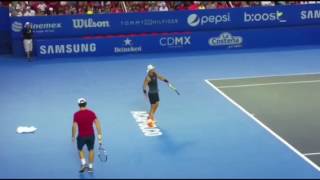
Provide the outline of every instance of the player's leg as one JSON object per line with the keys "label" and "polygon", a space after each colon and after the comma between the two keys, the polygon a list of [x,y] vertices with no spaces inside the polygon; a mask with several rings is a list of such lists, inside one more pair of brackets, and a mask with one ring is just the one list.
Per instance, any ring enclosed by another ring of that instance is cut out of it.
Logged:
{"label": "player's leg", "polygon": [[154,121],[156,121],[155,116],[155,114],[159,106],[160,101],[159,94],[158,93],[154,94],[154,95],[153,99],[154,97],[154,102],[152,110],[153,118]]}
{"label": "player's leg", "polygon": [[148,119],[147,118],[147,123],[150,128],[154,127],[154,116],[153,111],[155,104],[151,104],[151,106]]}
{"label": "player's leg", "polygon": [[156,124],[155,113],[159,105],[159,102],[157,102],[151,105],[151,112],[148,121],[148,126],[151,127],[151,128],[156,126]]}
{"label": "player's leg", "polygon": [[152,115],[153,113],[153,120],[156,121],[155,116],[155,114],[159,106],[159,101],[157,101],[154,105]]}
{"label": "player's leg", "polygon": [[154,119],[153,112],[155,102],[154,95],[153,93],[149,93],[148,95],[150,103],[150,108],[148,120],[150,119]]}
{"label": "player's leg", "polygon": [[159,105],[159,97],[158,93],[151,93],[153,94],[149,94],[150,104],[151,102],[151,107],[149,115],[148,124],[149,127],[154,127],[155,125],[155,113]]}
{"label": "player's leg", "polygon": [[32,54],[33,48],[33,40],[31,40],[33,39],[29,40],[28,44],[29,48],[29,53],[28,51],[29,55],[29,60],[31,61]]}
{"label": "player's leg", "polygon": [[152,115],[153,109],[153,103],[152,105],[151,103],[149,112],[148,115],[149,113],[148,119],[153,119],[153,113]]}
{"label": "player's leg", "polygon": [[85,164],[86,166],[85,154],[83,150],[83,147],[85,143],[83,138],[77,137],[77,146],[79,153],[79,155],[81,163],[80,171],[78,172],[82,172],[81,173],[85,171],[86,167]]}
{"label": "player's leg", "polygon": [[84,151],[82,150],[79,151],[79,156],[81,161],[81,165],[85,165],[86,164],[85,155]]}
{"label": "player's leg", "polygon": [[28,59],[29,59],[29,51],[28,40],[24,39],[23,42],[25,52]]}
{"label": "player's leg", "polygon": [[89,153],[89,165],[88,172],[93,172],[94,155],[94,148],[95,136],[93,136],[89,138],[87,142],[87,145]]}

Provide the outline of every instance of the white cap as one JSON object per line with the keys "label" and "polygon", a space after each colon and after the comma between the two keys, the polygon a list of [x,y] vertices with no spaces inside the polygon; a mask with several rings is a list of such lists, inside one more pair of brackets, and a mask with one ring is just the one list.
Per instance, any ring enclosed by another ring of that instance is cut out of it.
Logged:
{"label": "white cap", "polygon": [[50,6],[49,11],[53,11],[53,8],[51,7]]}
{"label": "white cap", "polygon": [[82,104],[87,102],[85,98],[79,98],[78,100],[78,104]]}
{"label": "white cap", "polygon": [[156,68],[152,65],[150,63],[147,67],[147,73],[151,70],[155,69]]}

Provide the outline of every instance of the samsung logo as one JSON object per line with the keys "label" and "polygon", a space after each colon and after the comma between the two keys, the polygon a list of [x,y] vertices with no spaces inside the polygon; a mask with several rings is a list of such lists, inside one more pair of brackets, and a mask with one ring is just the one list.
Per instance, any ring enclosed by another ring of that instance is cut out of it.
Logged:
{"label": "samsung logo", "polygon": [[303,10],[305,11],[301,11],[301,18],[302,20],[311,19],[320,19],[320,10]]}
{"label": "samsung logo", "polygon": [[44,55],[55,54],[65,54],[76,53],[74,54],[81,53],[89,53],[96,52],[96,44],[94,43],[83,43],[79,44],[72,44],[54,45],[41,45],[40,48],[40,54]]}
{"label": "samsung logo", "polygon": [[106,28],[110,27],[109,21],[95,21],[91,18],[87,19],[75,19],[71,20],[73,21],[73,27],[77,29],[86,28]]}

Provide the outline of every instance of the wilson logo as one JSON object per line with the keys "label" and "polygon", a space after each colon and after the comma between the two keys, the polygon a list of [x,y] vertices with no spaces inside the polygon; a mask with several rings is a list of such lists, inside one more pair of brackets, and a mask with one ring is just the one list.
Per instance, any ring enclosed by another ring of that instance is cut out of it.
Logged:
{"label": "wilson logo", "polygon": [[106,28],[110,27],[109,21],[95,21],[91,18],[87,19],[75,19],[71,20],[73,21],[73,27],[77,29],[88,28]]}

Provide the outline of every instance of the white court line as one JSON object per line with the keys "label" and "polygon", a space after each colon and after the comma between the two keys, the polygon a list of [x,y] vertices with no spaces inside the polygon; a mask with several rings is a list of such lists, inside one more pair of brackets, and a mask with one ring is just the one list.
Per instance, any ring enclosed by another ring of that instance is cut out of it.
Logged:
{"label": "white court line", "polygon": [[225,94],[208,80],[205,80],[206,83],[218,92],[224,97],[248,116],[251,118],[262,127],[266,130],[272,135],[294,152],[313,167],[319,171],[320,171],[320,167],[313,162],[299,151],[285,140],[280,136],[277,134],[267,126],[260,121],[260,120],[255,117],[241,106],[232,99]]}
{"label": "white court line", "polygon": [[217,80],[215,81],[224,80],[232,80],[249,79],[261,78],[270,77],[274,77],[291,76],[308,75],[315,75],[319,74],[320,76],[320,72],[312,72],[310,73],[299,73],[283,74],[271,75],[255,76],[250,76],[234,77],[221,78],[213,79],[206,79],[209,80]]}
{"label": "white court line", "polygon": [[307,156],[320,155],[320,152],[315,152],[317,153],[306,153],[303,155]]}
{"label": "white court line", "polygon": [[283,82],[267,83],[262,83],[252,84],[238,85],[234,85],[220,86],[216,86],[221,89],[224,88],[232,88],[249,87],[261,86],[278,85],[295,84],[309,83],[313,83],[320,82],[320,80],[311,80],[309,81],[297,81],[287,82]]}

